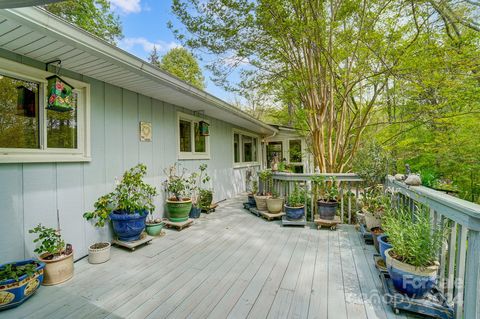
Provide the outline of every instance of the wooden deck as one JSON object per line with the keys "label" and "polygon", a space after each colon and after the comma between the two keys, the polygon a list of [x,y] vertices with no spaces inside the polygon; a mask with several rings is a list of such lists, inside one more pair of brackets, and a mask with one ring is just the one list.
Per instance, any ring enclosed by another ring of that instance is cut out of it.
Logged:
{"label": "wooden deck", "polygon": [[318,230],[312,224],[305,228],[281,227],[279,221],[266,221],[247,212],[242,207],[242,199],[238,198],[223,203],[214,214],[204,215],[189,228],[181,231],[167,230],[166,236],[154,240],[152,244],[132,252],[112,247],[112,259],[103,265],[90,265],[85,258],[75,264],[75,277],[68,282],[58,286],[41,288],[34,297],[19,308],[0,313],[1,318],[209,318],[396,318],[390,307],[383,303],[377,289],[382,287],[372,261],[373,247],[364,245],[353,226],[340,225],[338,231]]}

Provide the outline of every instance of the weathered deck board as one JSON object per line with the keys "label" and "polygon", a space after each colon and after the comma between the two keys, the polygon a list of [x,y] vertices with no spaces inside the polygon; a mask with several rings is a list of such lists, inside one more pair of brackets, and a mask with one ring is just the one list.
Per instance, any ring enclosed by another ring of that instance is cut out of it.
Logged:
{"label": "weathered deck board", "polygon": [[35,296],[19,308],[0,313],[1,318],[185,318],[359,318],[363,319],[408,317],[404,315],[396,316],[388,305],[380,301],[378,290],[381,286],[372,259],[373,248],[363,244],[358,234],[352,226],[341,225],[337,231],[318,230],[312,225],[302,228],[284,228],[278,221],[267,222],[246,212],[242,207],[242,198],[226,201],[215,213],[199,218],[192,227],[181,232],[166,230],[167,235],[133,253],[112,247],[112,257],[109,262],[99,265],[89,265],[86,259],[75,263],[75,277],[69,282],[53,287],[42,287]]}

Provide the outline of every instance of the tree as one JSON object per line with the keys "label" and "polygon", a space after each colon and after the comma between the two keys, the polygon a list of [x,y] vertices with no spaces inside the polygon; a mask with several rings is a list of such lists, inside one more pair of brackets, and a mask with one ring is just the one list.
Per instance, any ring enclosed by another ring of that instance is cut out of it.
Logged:
{"label": "tree", "polygon": [[160,60],[156,46],[154,46],[153,49],[148,58],[149,63],[150,63],[158,67],[160,67]]}
{"label": "tree", "polygon": [[163,56],[159,64],[160,68],[176,76],[194,86],[200,89],[204,89],[205,86],[204,81],[204,77],[202,73],[201,69],[196,59],[189,51],[184,48],[173,48]]}
{"label": "tree", "polygon": [[97,36],[102,39],[112,44],[116,44],[116,40],[123,38],[121,23],[118,16],[111,11],[110,1],[106,0],[84,0],[80,1],[74,0],[69,0],[61,2],[44,5],[45,9],[58,16]]}
{"label": "tree", "polygon": [[[238,0],[234,1],[218,0],[201,1],[195,0],[173,0],[173,11],[186,28],[186,32],[181,32],[170,25],[176,35],[186,46],[196,50],[203,50],[220,57],[209,66],[217,82],[228,88],[233,87],[226,79],[233,69],[249,64],[241,70],[242,79],[234,89],[243,94],[260,87],[283,100],[285,105],[296,105],[303,125],[309,130],[315,164],[323,172],[341,172],[349,169],[361,144],[363,135],[373,117],[387,105],[387,92],[392,81],[402,74],[401,66],[423,48],[416,45],[418,38],[441,26],[447,28],[453,25],[443,21],[438,9],[433,7],[434,1],[329,0],[316,1],[276,0]],[[459,28],[463,25],[454,24]]]}

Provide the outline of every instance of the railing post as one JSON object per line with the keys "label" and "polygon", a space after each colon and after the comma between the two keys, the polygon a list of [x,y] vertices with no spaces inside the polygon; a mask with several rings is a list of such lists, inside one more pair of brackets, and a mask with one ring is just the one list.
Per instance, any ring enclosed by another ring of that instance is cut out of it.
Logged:
{"label": "railing post", "polygon": [[480,318],[479,290],[480,270],[480,232],[470,230],[468,233],[468,239],[467,260],[466,265],[465,288],[464,318]]}

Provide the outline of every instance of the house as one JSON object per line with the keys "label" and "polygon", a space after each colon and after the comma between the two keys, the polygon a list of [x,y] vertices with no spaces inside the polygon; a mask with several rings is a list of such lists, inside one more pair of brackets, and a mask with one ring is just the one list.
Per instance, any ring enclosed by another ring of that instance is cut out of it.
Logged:
{"label": "house", "polygon": [[[231,197],[246,190],[246,172],[251,167],[258,169],[269,160],[272,148],[282,138],[282,152],[297,146],[296,140],[287,138],[294,132],[287,129],[266,124],[211,95],[194,87],[130,54],[39,8],[0,9],[0,201],[2,208],[0,262],[22,259],[33,255],[34,244],[28,230],[40,223],[53,227],[59,223],[66,241],[74,245],[76,259],[85,256],[91,243],[111,237],[107,230],[100,231],[94,228],[81,217],[84,212],[92,209],[96,199],[113,188],[114,182],[124,171],[140,162],[148,166],[148,182],[160,188],[165,177],[164,169],[178,161],[187,169],[197,169],[200,163],[207,163],[214,182],[214,202]],[[73,111],[60,112],[48,98],[57,83],[63,95],[61,101],[73,107]],[[163,213],[163,197],[156,198],[157,215]],[[199,125],[209,125],[209,137],[199,134]],[[290,163],[302,166],[298,157],[287,157]],[[305,151],[305,142],[301,140],[301,151]]]}

